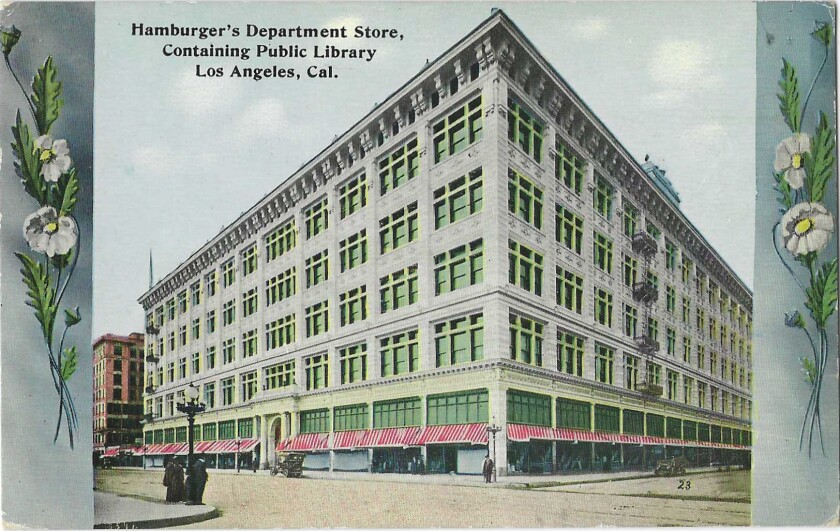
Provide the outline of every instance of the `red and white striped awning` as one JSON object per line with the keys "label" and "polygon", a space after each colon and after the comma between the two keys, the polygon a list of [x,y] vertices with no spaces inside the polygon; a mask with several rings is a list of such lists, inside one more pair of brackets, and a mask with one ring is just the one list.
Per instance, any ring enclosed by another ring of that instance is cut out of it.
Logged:
{"label": "red and white striped awning", "polygon": [[106,448],[103,454],[103,457],[112,457],[117,456],[120,448],[119,446],[114,446],[116,447],[110,447]]}
{"label": "red and white striped awning", "polygon": [[565,441],[598,442],[610,442],[653,445],[709,447],[728,449],[746,449],[746,446],[721,443],[714,443],[703,441],[695,441],[653,436],[596,432],[585,430],[565,428],[557,428],[516,424],[507,424],[508,440],[520,442],[526,442],[535,439]]}
{"label": "red and white striped awning", "polygon": [[279,442],[276,447],[276,451],[315,451],[328,450],[328,433],[311,433],[309,434],[302,434],[290,439]]}
{"label": "red and white striped awning", "polygon": [[[202,441],[194,443],[194,454],[206,453],[208,454],[235,453],[239,450],[239,453],[246,453],[252,451],[260,441],[256,439],[229,439],[231,440],[209,441]],[[188,454],[188,446],[186,443],[183,448],[177,452],[184,455]]]}
{"label": "red and white striped awning", "polygon": [[367,430],[354,430],[352,431],[347,431],[335,432],[333,435],[333,440],[332,449],[347,449],[356,448],[361,446],[359,443],[367,432]]}
{"label": "red and white striped awning", "polygon": [[186,446],[186,443],[164,443],[162,444],[154,444],[147,446],[145,451],[146,455],[164,455],[175,454],[179,452],[182,448]]}
{"label": "red and white striped awning", "polygon": [[476,423],[472,424],[462,424],[435,426],[428,426],[424,428],[417,441],[417,445],[452,443],[465,443],[477,445],[484,445],[488,443],[487,427],[487,423]]}
{"label": "red and white striped awning", "polygon": [[357,446],[370,448],[377,447],[394,447],[417,446],[422,429],[419,427],[399,427],[397,428],[386,428],[370,430],[366,431]]}

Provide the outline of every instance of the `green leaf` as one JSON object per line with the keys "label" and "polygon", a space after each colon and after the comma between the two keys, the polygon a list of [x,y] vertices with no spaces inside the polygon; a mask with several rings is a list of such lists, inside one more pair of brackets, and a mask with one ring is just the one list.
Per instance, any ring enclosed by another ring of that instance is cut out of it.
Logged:
{"label": "green leaf", "polygon": [[787,60],[783,58],[783,67],[781,71],[781,78],[779,85],[783,92],[777,95],[780,102],[780,110],[788,126],[792,132],[799,132],[801,123],[801,118],[800,97],[798,85],[798,80],[795,69]]}
{"label": "green leaf", "polygon": [[57,80],[57,71],[52,57],[50,55],[38,70],[32,84],[33,94],[31,98],[34,105],[36,125],[41,134],[49,134],[52,125],[58,118],[64,102],[60,98],[63,86]]}
{"label": "green leaf", "polygon": [[824,264],[817,273],[812,277],[810,286],[806,290],[807,299],[805,306],[809,309],[816,324],[823,330],[828,319],[834,312],[838,297],[838,262],[836,258],[831,261]]}
{"label": "green leaf", "polygon": [[77,358],[76,347],[74,346],[65,350],[64,353],[65,357],[62,361],[61,370],[61,376],[64,381],[68,381],[75,371],[77,367]]}
{"label": "green leaf", "polygon": [[15,254],[23,265],[21,272],[24,284],[28,287],[27,295],[29,299],[25,303],[34,309],[34,313],[42,328],[42,333],[48,344],[52,344],[52,332],[56,313],[55,300],[56,292],[52,285],[52,280],[45,267],[35,260],[24,253],[17,252]]}
{"label": "green leaf", "polygon": [[793,199],[790,186],[786,179],[784,177],[784,172],[777,173],[774,173],[774,177],[776,184],[774,188],[779,192],[781,197],[777,198],[777,201],[783,205],[785,211],[789,210],[793,204]]}
{"label": "green leaf", "polygon": [[56,188],[57,192],[54,196],[54,202],[53,206],[59,214],[59,216],[65,216],[70,215],[77,201],[77,197],[79,189],[79,184],[75,167],[73,167],[59,178]]}
{"label": "green leaf", "polygon": [[23,122],[19,110],[16,117],[16,123],[12,128],[13,137],[15,141],[11,144],[16,160],[14,164],[15,170],[23,185],[26,192],[36,200],[43,207],[47,201],[47,189],[46,182],[40,177],[41,165],[35,145],[28,126]]}
{"label": "green leaf", "polygon": [[811,202],[821,202],[824,197],[826,187],[834,172],[835,156],[835,134],[829,123],[825,114],[821,112],[815,135],[812,140],[811,152],[805,154],[805,169],[808,177],[805,183]]}
{"label": "green leaf", "polygon": [[78,306],[73,310],[65,309],[65,327],[69,328],[77,324],[81,321],[80,309]]}
{"label": "green leaf", "polygon": [[815,30],[811,34],[826,47],[830,46],[831,41],[832,37],[832,28],[830,23],[826,22],[817,22]]}
{"label": "green leaf", "polygon": [[817,373],[817,368],[815,364],[811,359],[807,358],[800,358],[802,369],[805,375],[807,381],[812,384],[816,381]]}

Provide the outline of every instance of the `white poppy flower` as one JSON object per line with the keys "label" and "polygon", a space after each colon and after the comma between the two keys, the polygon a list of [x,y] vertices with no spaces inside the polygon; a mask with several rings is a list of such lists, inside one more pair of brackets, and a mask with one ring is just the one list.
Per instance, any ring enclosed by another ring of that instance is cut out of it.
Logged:
{"label": "white poppy flower", "polygon": [[834,229],[834,221],[832,216],[824,206],[818,203],[803,202],[795,205],[784,214],[781,222],[783,239],[787,250],[796,256],[819,251],[826,247]]}
{"label": "white poppy flower", "polygon": [[36,146],[41,150],[40,159],[42,163],[41,176],[47,181],[56,182],[60,178],[62,174],[69,170],[72,164],[72,161],[69,155],[69,148],[66,140],[62,139],[56,140],[47,135],[42,135],[36,139]]}
{"label": "white poppy flower", "polygon": [[785,139],[777,146],[774,167],[776,172],[780,172],[784,171],[784,177],[792,189],[797,190],[803,186],[805,177],[804,160],[804,154],[811,151],[811,139],[809,135],[801,133],[797,133],[792,136]]}
{"label": "white poppy flower", "polygon": [[78,237],[78,227],[73,219],[65,216],[59,217],[53,207],[45,206],[26,218],[24,225],[24,235],[32,250],[41,253],[45,253],[50,257],[67,254],[76,244]]}

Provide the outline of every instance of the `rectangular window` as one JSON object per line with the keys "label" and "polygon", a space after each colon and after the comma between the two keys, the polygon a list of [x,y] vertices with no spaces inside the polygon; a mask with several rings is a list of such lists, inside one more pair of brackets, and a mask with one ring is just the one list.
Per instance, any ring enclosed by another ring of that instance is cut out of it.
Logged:
{"label": "rectangular window", "polygon": [[677,439],[680,439],[682,436],[682,423],[681,419],[676,418],[672,417],[666,417],[666,437]]}
{"label": "rectangular window", "polygon": [[206,368],[209,370],[215,369],[216,346],[209,346],[206,353]]}
{"label": "rectangular window", "polygon": [[691,278],[691,274],[693,269],[693,263],[683,251],[681,258],[681,262],[682,282],[687,285],[689,284]]}
{"label": "rectangular window", "polygon": [[672,314],[675,312],[676,296],[676,292],[674,287],[670,285],[666,285],[666,311]]}
{"label": "rectangular window", "polygon": [[520,146],[526,154],[530,156],[537,162],[541,162],[542,154],[544,124],[536,118],[515,100],[509,97],[508,102],[508,136],[509,140]]}
{"label": "rectangular window", "polygon": [[613,199],[615,191],[611,184],[604,178],[600,174],[596,174],[595,178],[596,184],[593,190],[593,204],[596,212],[608,220],[611,219]]}
{"label": "rectangular window", "polygon": [[557,266],[556,269],[556,294],[557,304],[577,313],[582,313],[583,293],[583,277]]}
{"label": "rectangular window", "polygon": [[623,277],[624,285],[632,288],[637,281],[638,267],[638,260],[627,254],[625,254],[623,260]]}
{"label": "rectangular window", "polygon": [[613,241],[595,230],[593,233],[594,247],[594,259],[596,267],[610,274],[612,270]]}
{"label": "rectangular window", "polygon": [[237,420],[237,438],[251,439],[254,435],[254,430],[253,428],[254,422],[253,418],[245,418]]}
{"label": "rectangular window", "polygon": [[324,301],[313,305],[305,309],[306,337],[312,337],[329,331],[329,300]]}
{"label": "rectangular window", "polygon": [[672,356],[675,355],[676,345],[676,331],[668,326],[666,329],[666,337],[667,353]]}
{"label": "rectangular window", "polygon": [[460,106],[444,118],[433,125],[432,129],[435,163],[438,163],[462,151],[482,138],[483,118],[482,97],[480,95],[470,101]]}
{"label": "rectangular window", "polygon": [[564,428],[578,429],[587,431],[591,431],[592,413],[592,407],[590,403],[586,402],[562,398],[558,398],[556,403],[557,411],[557,427]]}
{"label": "rectangular window", "polygon": [[236,438],[236,426],[234,420],[229,420],[227,421],[223,421],[218,423],[218,431],[220,440],[230,440]]}
{"label": "rectangular window", "polygon": [[627,434],[644,435],[645,424],[644,419],[644,412],[627,409],[623,409],[623,433]]}
{"label": "rectangular window", "polygon": [[657,385],[661,385],[661,366],[653,363],[647,363],[648,370],[647,375],[647,383]]}
{"label": "rectangular window", "polygon": [[327,202],[327,197],[325,197],[304,210],[303,214],[305,222],[306,234],[307,239],[311,238],[327,230],[329,225]]}
{"label": "rectangular window", "polygon": [[682,322],[687,325],[690,321],[690,298],[686,296],[682,296]]}
{"label": "rectangular window", "polygon": [[647,433],[648,436],[665,437],[665,417],[649,413],[646,415]]}
{"label": "rectangular window", "polygon": [[291,360],[264,368],[264,379],[266,390],[280,389],[292,386],[295,382],[295,361]]}
{"label": "rectangular window", "polygon": [[169,349],[170,354],[176,350],[176,348],[175,331],[173,330],[172,332],[171,330],[168,337]]}
{"label": "rectangular window", "polygon": [[191,332],[191,336],[193,340],[199,339],[200,337],[200,318],[197,318],[192,321]]}
{"label": "rectangular window", "polygon": [[198,374],[200,371],[200,353],[196,352],[194,352],[192,358],[192,364],[191,371],[192,369],[192,374]]}
{"label": "rectangular window", "polygon": [[508,190],[509,194],[508,203],[508,210],[527,223],[531,224],[538,230],[542,228],[543,191],[535,186],[533,182],[523,175],[510,168],[508,170]]}
{"label": "rectangular window", "polygon": [[702,370],[705,369],[705,346],[701,344],[697,344],[697,367]]}
{"label": "rectangular window", "polygon": [[265,281],[265,294],[266,306],[270,306],[276,303],[295,295],[296,291],[296,267],[294,266],[285,271]]}
{"label": "rectangular window", "polygon": [[265,331],[266,350],[269,351],[294,342],[296,339],[296,318],[295,314],[291,314],[266,324],[265,326],[266,332]]}
{"label": "rectangular window", "polygon": [[346,384],[364,381],[367,379],[367,343],[361,343],[339,349],[339,358],[341,378],[340,384]]}
{"label": "rectangular window", "polygon": [[367,203],[367,187],[366,174],[362,173],[348,181],[340,187],[338,191],[339,195],[340,217],[342,220],[365,207]]}
{"label": "rectangular window", "polygon": [[546,395],[537,394],[515,390],[507,390],[507,419],[508,423],[521,424],[551,427],[552,423],[551,406],[551,397]]}
{"label": "rectangular window", "polygon": [[255,370],[250,372],[240,375],[241,383],[241,393],[242,401],[250,401],[257,394],[258,386],[258,374]]}
{"label": "rectangular window", "polygon": [[437,229],[461,220],[482,210],[483,201],[483,179],[482,168],[479,167],[468,174],[455,179],[433,193],[434,201],[435,227]]}
{"label": "rectangular window", "polygon": [[561,143],[560,135],[556,135],[556,140],[555,145],[557,154],[555,160],[555,177],[578,196],[581,195],[586,165],[584,158],[579,155],[573,150]]}
{"label": "rectangular window", "polygon": [[185,346],[187,343],[187,327],[186,325],[182,325],[179,329],[179,346]]}
{"label": "rectangular window", "polygon": [[324,409],[301,411],[300,414],[300,434],[315,433],[328,433],[330,430],[330,420],[329,409],[325,408]]}
{"label": "rectangular window", "polygon": [[596,404],[594,406],[594,431],[618,433],[620,430],[620,412],[619,408]]}
{"label": "rectangular window", "polygon": [[435,324],[435,344],[436,366],[439,367],[471,362],[483,359],[483,314],[475,314],[470,316],[455,319],[441,323]]}
{"label": "rectangular window", "polygon": [[378,428],[420,426],[422,413],[421,408],[421,399],[418,397],[411,397],[402,399],[377,402],[373,402],[373,427]]}
{"label": "rectangular window", "polygon": [[306,259],[305,263],[306,285],[307,289],[329,279],[329,265],[328,248],[324,250],[313,255]]}
{"label": "rectangular window", "polygon": [[183,380],[186,376],[187,361],[186,358],[180,358],[179,361],[178,374],[178,378]]}
{"label": "rectangular window", "polygon": [[638,309],[630,305],[624,304],[624,332],[625,336],[632,338],[636,337],[637,335]]}
{"label": "rectangular window", "polygon": [[295,220],[291,219],[272,231],[265,237],[266,259],[267,262],[273,261],[295,247],[296,243],[296,237]]}
{"label": "rectangular window", "polygon": [[648,317],[647,328],[648,336],[655,341],[658,341],[658,320],[652,317]]}
{"label": "rectangular window", "polygon": [[380,195],[383,195],[415,178],[419,173],[420,159],[418,145],[418,140],[414,138],[379,161]]}
{"label": "rectangular window", "polygon": [[649,221],[646,221],[646,231],[654,240],[658,240],[659,236],[661,235],[661,231],[656,225]]}
{"label": "rectangular window", "polygon": [[626,355],[625,358],[625,388],[632,390],[636,390],[639,382],[639,358],[634,356]]}
{"label": "rectangular window", "polygon": [[234,395],[235,391],[234,387],[235,383],[235,377],[232,377],[221,380],[222,406],[232,405],[234,402]]}
{"label": "rectangular window", "polygon": [[557,336],[558,362],[558,370],[567,374],[575,376],[582,377],[584,368],[584,349],[585,339],[572,333],[557,329]]}
{"label": "rectangular window", "polygon": [[399,270],[380,279],[380,309],[381,313],[385,313],[416,303],[418,299],[419,286],[417,264]]}
{"label": "rectangular window", "polygon": [[201,284],[200,280],[193,283],[190,288],[191,300],[191,304],[193,308],[201,304]]}
{"label": "rectangular window", "polygon": [[488,393],[486,389],[478,389],[469,391],[427,396],[427,425],[438,425],[459,424],[488,422]]}
{"label": "rectangular window", "polygon": [[207,274],[205,278],[206,293],[208,298],[214,296],[216,292],[217,284],[217,272],[214,270]]}
{"label": "rectangular window", "polygon": [[361,286],[339,295],[340,326],[352,324],[363,320],[367,318],[367,303],[366,286]]}
{"label": "rectangular window", "polygon": [[613,385],[614,350],[606,346],[596,342],[595,345],[595,373],[596,381],[603,383]]}
{"label": "rectangular window", "polygon": [[683,361],[686,363],[690,363],[691,359],[691,337],[683,337]]}
{"label": "rectangular window", "polygon": [[676,400],[678,392],[678,375],[675,371],[667,370],[667,398],[670,400]]}
{"label": "rectangular window", "polygon": [[684,375],[683,380],[684,403],[691,404],[691,398],[693,394],[694,384],[694,379]]}
{"label": "rectangular window", "polygon": [[223,310],[223,326],[227,326],[235,322],[236,306],[236,302],[234,298],[224,303]]}
{"label": "rectangular window", "polygon": [[383,254],[392,251],[418,239],[419,235],[419,224],[418,217],[417,202],[415,201],[387,216],[379,221],[380,247],[380,253]]}
{"label": "rectangular window", "polygon": [[367,243],[366,228],[352,235],[339,242],[340,254],[340,267],[341,273],[359,266],[367,262]]}
{"label": "rectangular window", "polygon": [[380,340],[380,351],[381,377],[387,377],[416,372],[419,368],[419,330],[414,330],[393,335]]}
{"label": "rectangular window", "polygon": [[327,353],[311,356],[304,359],[305,374],[306,380],[306,390],[312,390],[326,388],[329,384],[329,366]]}
{"label": "rectangular window", "polygon": [[483,256],[483,241],[479,239],[468,244],[462,245],[434,257],[435,294],[439,295],[482,282],[483,278],[484,261]]}
{"label": "rectangular window", "polygon": [[565,247],[578,254],[581,254],[583,231],[583,219],[572,211],[556,203],[556,241],[563,243]]}
{"label": "rectangular window", "polygon": [[363,403],[353,405],[334,407],[334,424],[333,428],[335,432],[354,430],[361,430],[369,428],[370,424],[369,408],[367,404]]}
{"label": "rectangular window", "polygon": [[543,324],[531,319],[517,315],[511,314],[509,317],[511,345],[510,350],[510,355],[513,360],[537,366],[542,366]]}
{"label": "rectangular window", "polygon": [[597,286],[594,289],[594,297],[595,313],[596,323],[610,327],[612,326],[613,306],[613,294]]}
{"label": "rectangular window", "polygon": [[624,235],[631,238],[636,234],[639,222],[639,211],[633,204],[623,200],[623,225]]}
{"label": "rectangular window", "polygon": [[242,272],[242,276],[246,277],[253,273],[257,270],[258,261],[257,256],[257,245],[252,245],[241,253]]}
{"label": "rectangular window", "polygon": [[256,355],[258,352],[257,328],[243,333],[242,338],[242,355],[243,359]]}
{"label": "rectangular window", "polygon": [[175,300],[173,297],[166,302],[167,321],[174,321],[176,313]]}
{"label": "rectangular window", "polygon": [[222,265],[222,274],[223,288],[229,287],[233,285],[235,281],[235,262],[232,258]]}
{"label": "rectangular window", "polygon": [[180,316],[186,313],[188,309],[187,292],[186,290],[179,292],[177,297],[178,303],[178,310]]}
{"label": "rectangular window", "polygon": [[674,271],[676,267],[677,251],[676,247],[673,243],[666,239],[665,242],[665,260],[666,268],[671,271]]}
{"label": "rectangular window", "polygon": [[222,346],[222,352],[223,356],[222,363],[224,365],[234,362],[236,358],[235,340],[234,338],[230,338],[223,341]]}
{"label": "rectangular window", "polygon": [[258,287],[254,287],[242,294],[242,298],[243,318],[246,318],[252,315],[257,311],[258,307]]}
{"label": "rectangular window", "polygon": [[537,253],[531,249],[513,240],[509,240],[509,282],[537,295],[541,295],[543,268],[543,256]]}

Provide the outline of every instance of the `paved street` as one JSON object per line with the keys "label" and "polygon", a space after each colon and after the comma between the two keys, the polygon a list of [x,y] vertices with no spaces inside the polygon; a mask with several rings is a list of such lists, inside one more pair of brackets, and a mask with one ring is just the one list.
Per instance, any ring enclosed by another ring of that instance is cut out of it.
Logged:
{"label": "paved street", "polygon": [[[710,526],[719,525],[750,525],[750,516],[748,471],[694,474],[686,477],[692,481],[690,490],[680,489],[677,478],[650,478],[526,489],[503,483],[487,489],[479,478],[459,476],[431,476],[430,484],[399,476],[375,477],[365,474],[346,474],[335,478],[313,477],[294,479],[247,473],[211,472],[204,501],[220,509],[221,517],[184,527],[209,528],[329,527],[448,527],[645,526],[682,525]],[[107,470],[98,472],[97,485],[99,490],[157,498],[163,498],[162,471]],[[517,478],[523,483],[557,478]]]}

